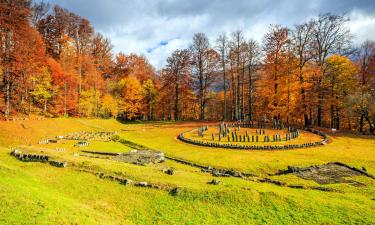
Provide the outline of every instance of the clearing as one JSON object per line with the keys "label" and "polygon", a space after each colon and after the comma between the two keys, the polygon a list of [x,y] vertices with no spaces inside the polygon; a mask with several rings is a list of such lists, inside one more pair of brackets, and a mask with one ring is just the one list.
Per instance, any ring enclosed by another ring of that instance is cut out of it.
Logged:
{"label": "clearing", "polygon": [[[166,123],[160,122],[123,124],[113,120],[59,118],[53,119],[6,122],[0,121],[0,224],[206,224],[375,224],[375,181],[372,176],[375,172],[375,139],[370,137],[341,134],[330,135],[331,143],[323,146],[281,151],[261,150],[240,150],[206,147],[184,143],[177,139],[178,134],[206,125],[202,123]],[[65,167],[57,167],[55,163],[37,162],[24,162],[11,155],[11,149],[18,149],[23,154],[38,155],[48,155],[50,161],[67,163]],[[165,160],[160,160],[162,155],[158,151],[164,153]]]}

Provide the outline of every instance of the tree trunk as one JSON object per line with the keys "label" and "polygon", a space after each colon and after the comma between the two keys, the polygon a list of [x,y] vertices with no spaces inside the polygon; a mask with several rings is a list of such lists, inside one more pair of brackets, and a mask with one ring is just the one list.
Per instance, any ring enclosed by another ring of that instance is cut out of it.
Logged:
{"label": "tree trunk", "polygon": [[236,87],[235,78],[232,66],[232,62],[231,65],[231,83],[232,89],[231,94],[232,104],[231,111],[232,116],[232,120],[235,120],[236,116],[236,111],[237,107],[236,100]]}
{"label": "tree trunk", "polygon": [[44,104],[44,113],[48,112],[47,111],[47,99],[45,99]]}
{"label": "tree trunk", "polygon": [[237,88],[236,105],[236,120],[239,120],[240,118],[240,100],[241,88],[240,90],[241,86],[240,77],[239,64],[237,64]]}
{"label": "tree trunk", "polygon": [[322,111],[323,95],[320,87],[320,83],[318,86],[318,97],[317,114],[317,124],[319,127],[322,126]]}
{"label": "tree trunk", "polygon": [[374,133],[375,128],[374,127],[374,126],[371,122],[371,121],[367,115],[366,118],[366,119],[369,125],[370,132],[371,134]]}
{"label": "tree trunk", "polygon": [[330,111],[330,128],[334,128],[334,107],[331,102]]}
{"label": "tree trunk", "polygon": [[299,69],[299,77],[301,88],[300,90],[302,101],[301,100],[303,114],[304,120],[304,125],[306,126],[311,125],[307,112],[306,96],[305,94],[304,81],[302,69],[304,68],[300,66]]}
{"label": "tree trunk", "polygon": [[64,116],[67,116],[67,82],[65,79],[64,88]]}
{"label": "tree trunk", "polygon": [[245,118],[245,94],[244,85],[245,81],[244,83],[245,77],[245,63],[243,63],[242,66],[242,75],[241,92],[241,117],[240,115],[241,120],[244,120]]}
{"label": "tree trunk", "polygon": [[5,39],[4,46],[5,56],[3,60],[4,60],[5,64],[4,69],[5,89],[5,106],[4,115],[6,120],[8,120],[10,113],[10,109],[11,89],[12,84],[11,79],[11,72],[9,66],[10,60],[11,36],[11,32],[10,30],[6,30],[5,33]]}
{"label": "tree trunk", "polygon": [[178,105],[179,97],[178,93],[179,94],[178,92],[179,88],[178,82],[177,80],[175,87],[175,95],[174,110],[174,118],[175,120],[179,120],[179,116],[178,114],[179,110]]}
{"label": "tree trunk", "polygon": [[224,58],[222,58],[222,62],[223,74],[223,81],[224,97],[224,101],[223,116],[223,120],[226,121],[227,119],[227,107],[226,90],[226,71],[225,62]]}
{"label": "tree trunk", "polygon": [[364,119],[364,114],[362,113],[360,117],[359,126],[359,132],[363,132],[363,127],[364,123],[363,125]]}
{"label": "tree trunk", "polygon": [[5,109],[4,113],[5,115],[5,119],[8,120],[10,113],[10,99],[11,91],[10,93],[11,85],[10,77],[9,72],[7,68],[4,74],[5,76]]}
{"label": "tree trunk", "polygon": [[249,102],[248,109],[249,115],[248,113],[249,119],[248,117],[249,121],[251,121],[253,120],[252,112],[253,110],[253,92],[252,94],[253,90],[252,75],[252,65],[249,65],[248,75],[249,79],[249,97],[248,95]]}
{"label": "tree trunk", "polygon": [[199,92],[200,108],[200,120],[204,120],[204,91],[204,87],[203,72],[202,63],[200,60],[199,65],[199,82],[200,88]]}
{"label": "tree trunk", "polygon": [[165,103],[163,100],[162,105],[162,119],[164,122],[165,118]]}

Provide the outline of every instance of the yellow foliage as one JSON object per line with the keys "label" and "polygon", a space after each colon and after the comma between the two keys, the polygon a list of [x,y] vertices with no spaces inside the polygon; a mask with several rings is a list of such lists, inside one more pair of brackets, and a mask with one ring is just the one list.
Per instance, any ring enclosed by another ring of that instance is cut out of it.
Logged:
{"label": "yellow foliage", "polygon": [[127,119],[133,119],[139,115],[141,110],[142,104],[142,87],[138,79],[132,76],[129,76],[120,81],[121,85],[123,85],[123,100],[121,106],[121,110],[126,118]]}

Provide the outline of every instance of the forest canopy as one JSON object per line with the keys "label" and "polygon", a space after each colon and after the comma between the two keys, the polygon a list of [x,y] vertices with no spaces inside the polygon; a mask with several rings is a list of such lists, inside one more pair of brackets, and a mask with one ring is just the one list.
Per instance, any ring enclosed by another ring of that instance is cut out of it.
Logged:
{"label": "forest canopy", "polygon": [[95,118],[117,118],[127,120],[240,120],[279,119],[285,123],[353,130],[375,132],[375,42],[366,40],[359,47],[352,44],[353,36],[347,25],[348,19],[345,15],[321,14],[292,27],[276,24],[270,25],[261,43],[245,36],[243,30],[233,30],[230,34],[222,33],[211,43],[205,33],[195,33],[188,49],[177,49],[168,57],[165,67],[157,71],[144,55],[113,53],[111,40],[95,30],[89,20],[57,5],[23,0],[6,0],[0,2],[0,100],[0,111],[3,118],[8,119],[21,115],[38,114],[51,117],[67,116]]}

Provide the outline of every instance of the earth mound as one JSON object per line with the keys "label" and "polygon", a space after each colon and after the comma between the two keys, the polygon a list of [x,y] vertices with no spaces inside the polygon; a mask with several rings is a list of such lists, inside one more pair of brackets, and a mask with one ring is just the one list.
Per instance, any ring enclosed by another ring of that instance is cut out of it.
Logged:
{"label": "earth mound", "polygon": [[356,181],[344,178],[358,176],[362,176],[373,177],[364,171],[354,168],[348,166],[342,163],[336,162],[331,162],[326,164],[320,165],[316,165],[302,168],[290,166],[288,166],[288,169],[284,171],[280,171],[279,175],[292,173],[300,178],[308,180],[312,180],[320,184],[325,184],[346,183],[351,184],[357,186],[362,186],[363,184]]}

